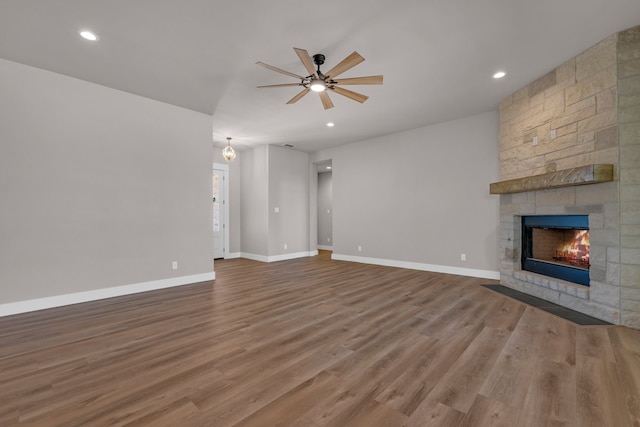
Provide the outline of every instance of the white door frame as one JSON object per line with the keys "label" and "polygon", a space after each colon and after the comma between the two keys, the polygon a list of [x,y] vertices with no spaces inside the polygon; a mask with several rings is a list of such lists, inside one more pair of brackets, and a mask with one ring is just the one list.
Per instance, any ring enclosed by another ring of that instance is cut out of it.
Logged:
{"label": "white door frame", "polygon": [[[216,163],[214,162],[212,166],[212,176],[213,174],[213,169],[222,170],[224,174],[223,185],[224,198],[222,202],[223,202],[223,213],[224,217],[223,232],[224,246],[223,257],[226,258],[229,256],[229,240],[230,242],[229,233],[229,223],[230,219],[229,214],[229,166],[228,164]],[[213,237],[212,239],[212,245],[213,243]]]}

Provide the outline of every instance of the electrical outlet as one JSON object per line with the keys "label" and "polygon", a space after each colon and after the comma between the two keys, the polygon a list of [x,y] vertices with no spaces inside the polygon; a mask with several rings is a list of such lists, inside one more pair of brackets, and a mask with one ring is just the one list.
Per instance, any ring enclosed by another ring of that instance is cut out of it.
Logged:
{"label": "electrical outlet", "polygon": [[550,132],[550,138],[551,140],[555,139],[557,135],[556,130],[557,129],[552,129]]}
{"label": "electrical outlet", "polygon": [[537,146],[538,144],[538,137],[536,136],[534,136],[532,140],[533,146]]}
{"label": "electrical outlet", "polygon": [[362,250],[362,246],[360,245],[359,244],[357,248],[358,252],[361,252]]}
{"label": "electrical outlet", "polygon": [[462,261],[466,261],[466,254],[462,253],[460,256],[460,260]]}
{"label": "electrical outlet", "polygon": [[284,246],[284,250],[287,250],[288,246],[285,242]]}
{"label": "electrical outlet", "polygon": [[174,270],[178,269],[178,263],[177,261],[173,261],[172,264],[172,269]]}

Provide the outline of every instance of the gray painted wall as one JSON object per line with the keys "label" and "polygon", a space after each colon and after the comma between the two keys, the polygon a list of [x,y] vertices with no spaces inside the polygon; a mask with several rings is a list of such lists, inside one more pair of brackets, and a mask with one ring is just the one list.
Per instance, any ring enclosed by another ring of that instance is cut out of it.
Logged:
{"label": "gray painted wall", "polygon": [[[245,256],[261,259],[286,254],[304,252],[308,251],[309,210],[308,179],[309,157],[307,153],[276,146],[265,145],[242,151],[241,186],[241,252]],[[232,210],[230,214],[232,218],[236,213]],[[283,249],[286,243],[288,249]]]}
{"label": "gray painted wall", "polygon": [[229,225],[230,227],[230,248],[229,253],[239,253],[241,250],[241,203],[241,170],[242,160],[241,155],[239,152],[236,158],[229,168],[229,186],[230,188],[228,200],[230,204],[229,212],[230,211]]}
{"label": "gray painted wall", "polygon": [[[260,146],[253,149],[243,151],[242,156],[241,179],[241,210],[240,214],[241,240],[241,249],[243,253],[262,255],[268,255],[269,222],[269,181],[268,146]],[[234,217],[237,213],[230,210],[230,216]]]}
{"label": "gray painted wall", "polygon": [[[203,273],[212,272],[211,175],[211,117],[195,112],[13,62],[0,60],[0,304]],[[179,269],[172,270],[171,261],[178,261]]]}
{"label": "gray painted wall", "polygon": [[[309,182],[308,178],[309,158],[308,153],[277,146],[269,146],[269,256],[291,253],[307,252],[309,247],[308,231],[309,227]],[[286,243],[288,249],[283,249]],[[274,212],[277,207],[279,212]]]}
{"label": "gray painted wall", "polygon": [[[222,161],[216,149],[212,154],[211,117],[198,113],[27,66],[0,60],[0,204],[0,303],[5,303],[212,272],[211,187],[211,162]],[[488,183],[498,180],[498,113],[492,112],[331,149],[311,155],[277,146],[264,146],[242,151],[230,167],[230,252],[274,256],[315,251],[318,243],[318,176],[311,162],[333,158],[332,189],[334,253],[365,257],[498,271],[497,248],[498,200],[488,194]],[[171,261],[179,261],[179,270],[171,270]],[[467,253],[467,262],[459,261],[462,252]]]}
{"label": "gray painted wall", "polygon": [[[489,183],[498,180],[498,112],[489,112],[483,114],[321,151],[311,157],[311,161],[333,160],[333,250],[335,254],[493,271],[498,271],[497,242],[499,217],[497,197],[489,195]],[[468,261],[460,261],[461,252],[466,254]],[[356,250],[360,244],[362,251]]]}
{"label": "gray painted wall", "polygon": [[317,209],[318,235],[317,239],[318,245],[326,247],[331,247],[333,243],[333,226],[332,222],[333,214],[332,191],[332,172],[324,172],[318,174],[318,202]]}

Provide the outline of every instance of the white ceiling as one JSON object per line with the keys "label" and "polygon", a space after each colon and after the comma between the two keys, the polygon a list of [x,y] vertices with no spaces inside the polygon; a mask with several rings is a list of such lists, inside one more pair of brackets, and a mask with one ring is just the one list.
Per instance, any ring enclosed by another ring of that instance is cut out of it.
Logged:
{"label": "white ceiling", "polygon": [[[292,144],[299,150],[311,151],[496,109],[503,98],[613,33],[640,24],[640,0],[325,0],[317,3],[283,0],[0,0],[0,57],[34,66],[212,115],[213,140],[222,147],[226,136],[233,137],[233,145],[240,148],[263,144]],[[384,74],[383,86],[352,86],[348,88],[371,97],[363,104],[331,93],[335,108],[325,111],[317,95],[312,92],[293,105],[284,104],[300,90],[296,87],[257,90],[258,85],[297,82],[291,78],[257,66],[256,60],[301,75],[307,75],[292,47],[326,55],[325,71],[356,50],[367,60],[340,76],[349,77]],[[91,29],[101,38],[91,44],[77,36],[81,29]],[[509,74],[502,80],[492,80],[491,75],[500,68]],[[333,129],[324,126],[329,121],[335,122]]]}

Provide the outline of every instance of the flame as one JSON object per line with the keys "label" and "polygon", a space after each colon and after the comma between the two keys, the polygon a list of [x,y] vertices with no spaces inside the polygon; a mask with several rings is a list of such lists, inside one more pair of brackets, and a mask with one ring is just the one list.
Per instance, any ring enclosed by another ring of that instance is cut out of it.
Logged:
{"label": "flame", "polygon": [[589,230],[580,230],[576,231],[574,239],[571,241],[566,243],[559,251],[566,253],[571,259],[579,261],[588,262],[589,260],[589,248],[590,244],[589,239]]}

